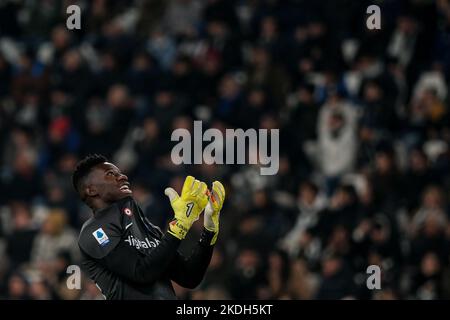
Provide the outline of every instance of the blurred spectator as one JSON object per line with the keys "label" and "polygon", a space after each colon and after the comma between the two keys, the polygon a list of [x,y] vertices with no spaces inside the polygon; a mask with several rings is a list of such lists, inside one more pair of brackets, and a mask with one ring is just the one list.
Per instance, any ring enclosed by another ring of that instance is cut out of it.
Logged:
{"label": "blurred spectator", "polygon": [[170,69],[172,65],[176,55],[176,47],[175,43],[171,37],[161,31],[163,30],[155,29],[150,35],[147,41],[146,47],[149,53],[153,55],[159,64],[160,67],[166,70]]}
{"label": "blurred spectator", "polygon": [[289,78],[284,70],[273,62],[271,54],[263,45],[259,46],[256,46],[251,49],[249,65],[249,69],[247,71],[249,84],[255,86],[259,86],[268,88],[268,91],[273,99],[276,108],[279,110],[284,102],[284,98],[290,88]]}
{"label": "blurred spectator", "polygon": [[318,222],[318,212],[325,208],[326,201],[323,195],[319,194],[319,188],[314,184],[309,182],[305,182],[300,185],[298,192],[298,201],[297,199],[298,214],[296,222],[294,226],[284,238],[283,241],[282,246],[286,248],[290,255],[294,257],[297,256],[301,248],[301,244],[305,242],[304,237],[306,237],[305,231],[315,226]]}
{"label": "blurred spectator", "polygon": [[11,206],[13,221],[12,231],[6,239],[7,245],[6,252],[10,260],[10,266],[13,270],[24,263],[28,263],[30,260],[33,243],[38,231],[33,225],[32,218],[32,213],[26,203],[17,202],[10,205]]}
{"label": "blurred spectator", "polygon": [[12,170],[6,178],[5,181],[5,189],[6,193],[5,198],[9,200],[18,200],[27,201],[42,193],[41,185],[42,187],[42,181],[36,167],[36,155],[32,149],[23,149],[18,151],[14,158],[14,162]]}
{"label": "blurred spectator", "polygon": [[145,216],[154,224],[164,230],[166,226],[169,221],[169,216],[164,213],[166,209],[161,203],[164,199],[157,197],[147,188],[141,182],[140,184],[138,181],[133,184],[133,196],[143,211]]}
{"label": "blurred spectator", "polygon": [[30,300],[30,296],[28,294],[28,285],[25,278],[22,275],[18,274],[14,274],[9,277],[8,284],[7,294],[5,298],[9,300]]}
{"label": "blurred spectator", "polygon": [[57,256],[61,251],[65,250],[70,251],[71,259],[78,262],[79,254],[79,250],[77,247],[77,237],[75,231],[71,228],[67,226],[67,215],[65,211],[61,209],[52,209],[47,215],[39,233],[34,240],[31,256],[31,262],[41,269],[44,273],[49,272],[54,272]]}
{"label": "blurred spectator", "polygon": [[[288,123],[291,125],[290,132],[297,140],[299,142],[310,140],[315,140],[317,137],[317,132],[316,127],[319,110],[314,98],[314,85],[308,84],[304,84],[299,86],[290,98],[289,104],[292,109],[291,114],[292,117]],[[298,130],[299,126],[303,130]]]}
{"label": "blurred spectator", "polygon": [[235,263],[231,270],[230,281],[228,286],[233,299],[256,299],[258,296],[258,289],[262,287],[264,278],[262,257],[254,249],[248,248],[244,248],[239,251],[236,257]]}
{"label": "blurred spectator", "polygon": [[424,193],[421,207],[419,209],[412,219],[411,224],[412,239],[410,257],[410,263],[417,266],[427,252],[433,250],[443,262],[447,259],[449,247],[448,222],[448,216],[443,210],[444,204],[442,198],[442,194],[440,189],[436,187],[429,187]]}
{"label": "blurred spectator", "polygon": [[50,289],[43,279],[42,279],[38,277],[36,278],[31,280],[31,282],[29,288],[29,294],[31,299],[34,300],[50,300],[54,299],[54,297],[50,291]]}
{"label": "blurred spectator", "polygon": [[308,266],[304,259],[296,259],[291,261],[290,273],[288,282],[289,284],[288,290],[290,295],[292,299],[305,300],[312,299],[315,297],[319,282],[319,280],[317,276],[309,270]]}
{"label": "blurred spectator", "polygon": [[356,113],[352,106],[347,103],[337,94],[333,94],[321,109],[318,122],[318,151],[317,158],[322,173],[326,178],[327,190],[328,196],[332,193],[338,182],[340,176],[353,170],[355,165],[357,145],[356,134]]}
{"label": "blurred spectator", "polygon": [[353,292],[351,275],[351,271],[342,258],[334,255],[331,255],[324,258],[322,262],[322,270],[321,274],[322,278],[319,287],[316,297],[318,299],[342,299],[352,297]]}
{"label": "blurred spectator", "polygon": [[373,171],[370,175],[370,183],[372,184],[375,210],[383,212],[387,214],[394,214],[400,203],[401,177],[396,164],[394,151],[388,143],[380,143],[378,146],[374,156],[374,167]]}
{"label": "blurred spectator", "polygon": [[163,24],[162,26],[166,31],[175,36],[190,36],[195,34],[199,23],[202,10],[203,2],[196,0],[174,0],[169,2],[169,4],[165,11],[165,15],[163,19]]}
{"label": "blurred spectator", "polygon": [[425,254],[422,260],[420,266],[420,270],[416,276],[413,279],[412,289],[415,294],[415,298],[422,300],[442,299],[443,288],[442,287],[442,270],[441,263],[437,255],[432,252]]}
{"label": "blurred spectator", "polygon": [[267,257],[268,263],[266,276],[267,282],[267,287],[260,289],[258,299],[277,299],[281,297],[287,293],[287,283],[289,274],[288,273],[290,267],[288,258],[287,254],[283,251],[278,250],[270,252],[268,258]]}
{"label": "blurred spectator", "polygon": [[418,207],[420,198],[425,187],[429,185],[434,181],[437,181],[433,173],[430,169],[430,164],[427,155],[421,149],[417,148],[412,150],[409,154],[409,165],[407,171],[404,176],[404,196],[409,210],[413,210]]}

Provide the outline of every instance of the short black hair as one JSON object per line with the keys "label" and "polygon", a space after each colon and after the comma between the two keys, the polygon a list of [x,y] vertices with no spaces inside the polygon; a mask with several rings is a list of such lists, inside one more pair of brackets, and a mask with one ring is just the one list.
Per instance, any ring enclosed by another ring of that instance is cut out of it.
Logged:
{"label": "short black hair", "polygon": [[90,154],[85,157],[85,158],[78,162],[72,176],[72,182],[74,187],[77,192],[79,192],[79,184],[82,179],[88,175],[92,168],[99,164],[106,162],[108,162],[107,158],[105,156],[98,154]]}

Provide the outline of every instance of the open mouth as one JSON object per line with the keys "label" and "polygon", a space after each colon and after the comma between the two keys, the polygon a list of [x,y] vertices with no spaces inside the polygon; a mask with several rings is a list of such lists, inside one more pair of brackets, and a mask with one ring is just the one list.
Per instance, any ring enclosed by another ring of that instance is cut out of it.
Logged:
{"label": "open mouth", "polygon": [[122,185],[119,189],[121,192],[128,193],[132,193],[132,191],[131,191],[129,183],[126,183]]}

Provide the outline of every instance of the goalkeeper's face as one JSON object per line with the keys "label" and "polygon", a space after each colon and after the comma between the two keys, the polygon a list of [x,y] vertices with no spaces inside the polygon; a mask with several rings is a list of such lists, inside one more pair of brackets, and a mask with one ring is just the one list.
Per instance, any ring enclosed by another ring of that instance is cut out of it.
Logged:
{"label": "goalkeeper's face", "polygon": [[112,203],[123,198],[133,194],[130,188],[130,184],[126,175],[122,174],[120,170],[114,165],[110,163],[106,162],[96,166],[90,173],[90,180],[92,187],[95,192],[95,196],[97,196],[105,202],[108,203]]}

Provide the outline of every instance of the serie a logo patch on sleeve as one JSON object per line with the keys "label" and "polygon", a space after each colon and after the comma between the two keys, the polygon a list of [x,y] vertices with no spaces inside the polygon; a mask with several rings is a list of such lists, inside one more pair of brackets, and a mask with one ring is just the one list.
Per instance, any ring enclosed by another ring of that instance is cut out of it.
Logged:
{"label": "serie a logo patch on sleeve", "polygon": [[99,228],[93,232],[93,235],[97,241],[101,246],[103,246],[109,243],[110,240],[109,239],[105,232],[104,232],[102,228]]}

